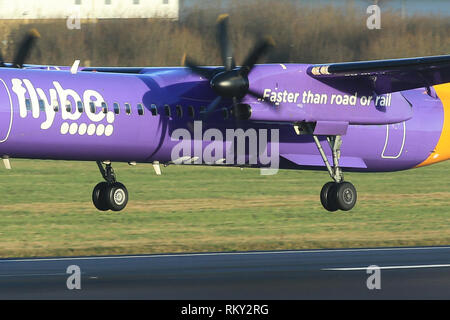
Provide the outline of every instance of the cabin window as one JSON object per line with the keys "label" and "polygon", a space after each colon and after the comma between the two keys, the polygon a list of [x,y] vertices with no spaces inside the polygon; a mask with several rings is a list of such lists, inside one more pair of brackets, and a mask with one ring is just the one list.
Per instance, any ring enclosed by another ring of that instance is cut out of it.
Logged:
{"label": "cabin window", "polygon": [[53,103],[52,104],[54,112],[58,112],[59,110],[59,105],[58,100],[53,100]]}
{"label": "cabin window", "polygon": [[96,107],[94,102],[90,102],[89,105],[90,105],[90,109],[91,113],[95,114],[96,112]]}
{"label": "cabin window", "polygon": [[125,110],[127,115],[130,115],[131,113],[131,107],[129,103],[125,103]]}
{"label": "cabin window", "polygon": [[171,109],[169,105],[165,105],[164,107],[165,113],[167,117],[171,117]]}
{"label": "cabin window", "polygon": [[182,107],[181,105],[177,105],[176,108],[177,117],[180,118],[184,117],[183,116],[183,112]]}
{"label": "cabin window", "polygon": [[72,106],[70,101],[66,101],[66,111],[70,113],[71,111],[72,113]]}
{"label": "cabin window", "polygon": [[108,113],[108,107],[106,103],[104,102],[101,103],[102,111],[105,115],[106,114]]}
{"label": "cabin window", "polygon": [[31,100],[27,98],[28,99],[25,99],[26,108],[27,112],[32,110],[31,104]]}
{"label": "cabin window", "polygon": [[193,106],[188,106],[188,114],[190,118],[194,118],[195,116],[195,110]]}
{"label": "cabin window", "polygon": [[84,107],[82,102],[81,101],[77,101],[77,108],[79,113],[83,113],[84,111]]}
{"label": "cabin window", "polygon": [[143,115],[144,113],[144,109],[142,104],[140,103],[137,105],[138,115]]}
{"label": "cabin window", "polygon": [[39,107],[40,111],[44,112],[45,110],[45,106],[44,101],[40,99],[39,102]]}
{"label": "cabin window", "polygon": [[154,116],[158,115],[158,111],[156,105],[152,104],[151,107],[151,112],[153,116]]}
{"label": "cabin window", "polygon": [[223,119],[225,119],[225,120],[229,118],[229,113],[227,108],[224,108],[222,109]]}
{"label": "cabin window", "polygon": [[114,113],[117,114],[121,113],[120,112],[120,108],[118,103],[114,103],[113,105],[114,109]]}

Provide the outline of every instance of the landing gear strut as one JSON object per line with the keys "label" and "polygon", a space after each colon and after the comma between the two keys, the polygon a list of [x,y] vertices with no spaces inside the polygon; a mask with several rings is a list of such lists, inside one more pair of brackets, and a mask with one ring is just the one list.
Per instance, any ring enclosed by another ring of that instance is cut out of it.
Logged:
{"label": "landing gear strut", "polygon": [[317,136],[313,134],[311,129],[308,125],[308,128],[313,137],[315,143],[333,181],[325,184],[322,189],[320,195],[320,199],[323,206],[326,210],[331,211],[341,210],[348,211],[352,209],[355,205],[357,200],[357,193],[355,187],[349,182],[344,182],[344,179],[342,171],[339,165],[340,154],[340,150],[342,143],[342,137],[339,135],[326,137],[332,152],[333,162],[333,167],[329,162]]}
{"label": "landing gear strut", "polygon": [[110,162],[105,162],[105,169],[101,161],[97,161],[97,164],[102,175],[105,181],[97,184],[94,189],[92,194],[92,198],[94,205],[98,210],[103,211],[111,210],[115,211],[119,211],[125,208],[128,201],[128,193],[126,187],[121,183],[116,181],[116,177],[113,169]]}

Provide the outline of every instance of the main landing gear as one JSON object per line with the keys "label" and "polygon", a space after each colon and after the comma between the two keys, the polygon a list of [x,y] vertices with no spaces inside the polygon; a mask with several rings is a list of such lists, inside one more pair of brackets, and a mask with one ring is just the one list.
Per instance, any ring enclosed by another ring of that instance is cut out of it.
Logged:
{"label": "main landing gear", "polygon": [[92,198],[94,205],[98,210],[103,211],[111,210],[116,211],[120,211],[124,209],[128,201],[128,192],[125,186],[121,183],[116,181],[115,174],[110,162],[104,162],[105,168],[103,166],[102,162],[98,161],[97,160],[97,164],[102,175],[105,181],[97,184],[94,189],[92,194]]}
{"label": "main landing gear", "polygon": [[340,153],[340,148],[342,144],[342,137],[339,135],[326,137],[332,151],[333,161],[333,166],[331,166],[328,160],[317,136],[312,134],[315,143],[333,181],[325,184],[322,189],[320,195],[320,199],[322,204],[325,209],[332,212],[341,209],[339,210],[349,211],[355,206],[357,199],[357,193],[355,187],[349,182],[344,182],[344,179],[342,171],[339,165]]}

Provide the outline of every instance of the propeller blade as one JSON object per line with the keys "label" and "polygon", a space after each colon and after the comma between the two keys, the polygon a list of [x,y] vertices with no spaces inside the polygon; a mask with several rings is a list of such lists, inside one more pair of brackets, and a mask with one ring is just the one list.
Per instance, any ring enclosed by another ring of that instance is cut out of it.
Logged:
{"label": "propeller blade", "polygon": [[255,47],[251,53],[249,54],[241,68],[241,71],[242,75],[246,76],[250,73],[254,66],[260,58],[261,57],[266,54],[269,49],[275,46],[275,44],[274,40],[270,37],[266,37],[266,38],[259,42]]}
{"label": "propeller blade", "polygon": [[30,52],[35,40],[40,37],[40,35],[36,29],[31,29],[25,37],[20,46],[16,54],[14,59],[13,66],[18,68],[22,68],[24,63]]}
{"label": "propeller blade", "polygon": [[5,66],[3,55],[1,51],[0,52],[0,67],[6,67],[6,64]]}
{"label": "propeller blade", "polygon": [[196,62],[189,58],[185,55],[182,60],[182,65],[183,65],[189,68],[193,72],[209,80],[213,77],[214,74],[214,70],[208,68],[200,67]]}
{"label": "propeller blade", "polygon": [[209,105],[206,110],[201,112],[205,119],[206,117],[217,109],[222,99],[232,99],[232,108],[228,111],[235,117],[235,126],[240,126],[240,120],[244,121],[250,119],[251,115],[251,106],[245,103],[241,103],[242,99],[248,94],[256,98],[260,101],[273,105],[268,98],[264,98],[263,94],[249,89],[250,86],[248,76],[260,57],[266,53],[275,44],[272,38],[268,37],[258,42],[245,61],[242,67],[237,70],[233,56],[233,49],[229,33],[229,15],[223,14],[218,17],[216,30],[223,67],[215,68],[209,68],[201,67],[195,62],[183,56],[182,64],[190,68],[195,73],[199,74],[209,80],[210,88],[214,90],[217,96]]}
{"label": "propeller blade", "polygon": [[206,116],[206,117],[216,109],[220,102],[222,98],[222,97],[219,96],[216,98],[209,104],[204,113]]}
{"label": "propeller blade", "polygon": [[235,97],[233,98],[233,102],[231,110],[231,114],[233,115],[234,123],[234,128],[242,128],[243,126],[243,122],[240,117],[240,115],[238,111],[238,104],[240,103],[240,99],[239,99]]}
{"label": "propeller blade", "polygon": [[248,90],[248,94],[256,98],[262,102],[265,103],[271,107],[276,111],[280,111],[280,107],[279,109],[273,102],[271,102],[269,97],[262,97],[264,96],[260,93],[250,89]]}
{"label": "propeller blade", "polygon": [[248,94],[258,99],[258,100],[265,101],[269,101],[268,98],[264,98],[262,94],[251,89],[248,89],[247,94]]}
{"label": "propeller blade", "polygon": [[232,100],[232,106],[234,107],[238,104],[240,103],[241,99],[236,98],[238,97],[233,97]]}
{"label": "propeller blade", "polygon": [[235,68],[235,65],[233,57],[233,49],[232,44],[230,40],[228,29],[228,21],[229,17],[228,14],[223,14],[218,17],[217,24],[217,35],[220,46],[221,55],[223,64],[227,72]]}

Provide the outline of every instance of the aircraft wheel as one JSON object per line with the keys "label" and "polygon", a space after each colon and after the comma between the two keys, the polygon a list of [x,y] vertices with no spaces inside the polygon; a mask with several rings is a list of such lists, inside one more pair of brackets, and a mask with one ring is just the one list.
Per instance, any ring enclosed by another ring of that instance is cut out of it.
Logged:
{"label": "aircraft wheel", "polygon": [[352,209],[355,205],[357,200],[357,193],[355,187],[349,182],[343,182],[338,184],[337,183],[335,195],[336,193],[336,201],[338,208],[344,211],[348,211]]}
{"label": "aircraft wheel", "polygon": [[109,207],[106,201],[106,189],[109,185],[105,182],[100,182],[95,186],[92,194],[92,198],[94,205],[97,209],[101,211],[105,211],[109,210]]}
{"label": "aircraft wheel", "polygon": [[126,188],[122,183],[116,182],[117,183],[110,184],[106,189],[106,202],[111,210],[116,211],[120,211],[126,207],[128,200],[128,193]]}
{"label": "aircraft wheel", "polygon": [[331,212],[338,210],[338,206],[336,200],[336,190],[337,184],[334,182],[327,182],[323,187],[320,194],[320,199],[322,204],[325,209]]}

